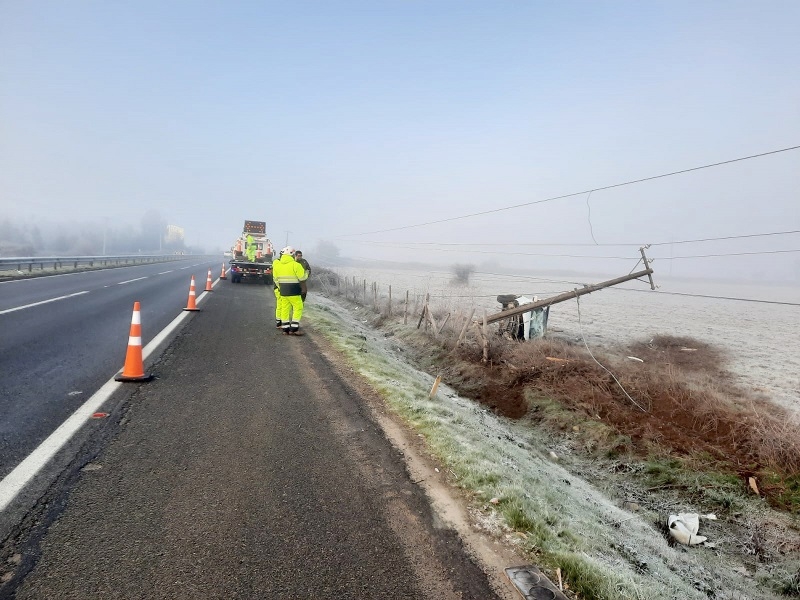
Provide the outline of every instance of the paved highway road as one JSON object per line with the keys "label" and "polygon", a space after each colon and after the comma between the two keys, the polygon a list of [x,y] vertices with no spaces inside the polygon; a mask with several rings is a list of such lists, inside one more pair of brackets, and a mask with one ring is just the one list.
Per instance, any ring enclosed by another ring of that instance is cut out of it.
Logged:
{"label": "paved highway road", "polygon": [[[203,311],[192,315],[155,366],[160,377],[150,383],[125,385],[127,400],[115,404],[109,417],[89,424],[90,438],[2,548],[0,598],[35,599],[131,598],[422,599],[491,599],[497,597],[485,575],[464,550],[456,534],[435,517],[421,489],[409,480],[401,454],[387,442],[361,397],[316,345],[314,332],[303,338],[284,336],[274,329],[274,297],[261,285],[234,285],[224,282],[202,302]],[[108,280],[93,291],[124,308],[134,300],[134,293],[106,287]],[[142,289],[161,287],[166,281],[153,274]],[[129,317],[125,317],[105,332],[123,328]],[[120,358],[113,359],[106,377],[119,365]],[[158,329],[144,317],[146,331]],[[98,301],[91,310],[105,313]],[[186,279],[186,269],[173,283]],[[84,316],[75,327],[92,319]]]}

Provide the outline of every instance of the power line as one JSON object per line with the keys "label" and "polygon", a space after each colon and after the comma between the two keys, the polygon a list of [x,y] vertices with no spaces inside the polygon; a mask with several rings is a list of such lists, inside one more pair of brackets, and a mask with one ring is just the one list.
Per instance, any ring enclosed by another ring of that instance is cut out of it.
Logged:
{"label": "power line", "polygon": [[514,209],[592,193],[663,178],[738,162],[799,149],[800,145],[790,147],[728,160],[643,178],[558,196],[480,212],[421,223],[360,233],[337,236],[337,238],[389,232],[448,222],[510,210]]}
{"label": "power line", "polygon": [[697,255],[687,256],[665,257],[654,257],[660,260],[669,260],[690,259],[714,257],[727,257],[734,256],[757,255],[791,253],[800,252],[800,249],[791,249],[789,250],[782,250],[760,251],[750,252],[728,253]]}
{"label": "power line", "polygon": [[[478,246],[485,247],[512,247],[517,246],[534,247],[538,246],[547,247],[579,247],[583,246],[592,247],[598,246],[615,247],[625,246],[638,247],[644,245],[633,243],[622,243],[618,244],[604,243],[597,244],[589,243],[479,243],[473,242],[454,243],[440,242],[401,242],[408,246],[447,246],[474,247]],[[375,240],[342,240],[343,243],[352,243],[367,244],[379,246],[386,246],[398,243]]]}
{"label": "power line", "polygon": [[[613,256],[569,254],[534,253],[505,251],[490,251],[482,250],[480,254],[485,255],[523,256],[530,257],[557,258],[601,259],[614,260],[624,260],[641,259],[635,256]],[[654,256],[652,260],[672,260],[736,256],[774,254],[800,252],[800,248],[790,250],[777,250],[746,252],[712,254],[700,255],[692,255],[672,257],[666,257]],[[414,248],[408,245],[386,243],[383,247],[398,249],[413,250]],[[436,252],[463,252],[462,250],[446,248],[439,248]]]}
{"label": "power line", "polygon": [[[536,257],[551,257],[574,258],[588,258],[611,259],[630,260],[638,257],[632,256],[602,256],[580,255],[558,254],[533,253],[498,251],[492,251],[480,250],[481,255],[529,256]],[[384,246],[388,248],[411,250],[416,248],[401,244]],[[440,248],[436,252],[464,252],[458,249]]]}
{"label": "power line", "polygon": [[[473,241],[461,243],[433,242],[402,242],[407,246],[447,246],[474,247],[478,244],[482,247],[595,247],[639,247],[645,244],[629,242],[615,243],[489,243],[477,244]],[[798,234],[800,230],[769,232],[683,240],[664,242],[656,242],[647,244],[651,246],[660,246],[707,242],[785,235]],[[343,240],[343,242],[368,244],[380,246],[396,243],[377,240]]]}
{"label": "power line", "polygon": [[789,231],[771,232],[766,233],[746,234],[742,235],[718,237],[676,241],[652,243],[649,245],[655,246],[692,243],[727,240],[770,236],[796,234],[800,232],[800,230],[793,230]]}
{"label": "power line", "polygon": [[610,289],[616,291],[643,293],[653,293],[678,296],[695,297],[700,298],[717,299],[767,304],[793,306],[800,306],[800,303],[795,302],[779,301],[766,300],[723,296],[674,292],[669,292],[657,290],[654,292],[650,290],[640,290],[629,288],[617,288],[611,287]]}

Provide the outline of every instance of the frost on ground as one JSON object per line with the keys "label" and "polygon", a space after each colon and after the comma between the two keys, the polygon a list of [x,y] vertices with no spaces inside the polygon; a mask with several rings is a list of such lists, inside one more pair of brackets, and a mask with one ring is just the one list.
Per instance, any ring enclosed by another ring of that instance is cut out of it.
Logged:
{"label": "frost on ground", "polygon": [[[446,467],[454,483],[472,495],[475,526],[494,529],[496,534],[515,541],[516,546],[552,575],[556,567],[560,568],[570,589],[581,591],[581,598],[616,599],[669,599],[710,598],[730,600],[781,598],[768,582],[774,581],[776,574],[762,571],[758,564],[737,562],[730,553],[720,552],[722,544],[738,544],[739,540],[709,537],[718,547],[689,547],[671,544],[661,514],[628,511],[578,474],[583,470],[553,438],[525,424],[498,417],[480,405],[458,395],[443,382],[433,400],[428,397],[435,378],[412,367],[401,342],[369,327],[372,312],[316,295],[305,314],[316,331],[325,334],[370,384],[384,397],[388,407],[424,437],[429,449]],[[603,480],[602,465],[585,465],[587,472],[594,468],[594,481]],[[685,512],[695,512],[695,507],[683,506]],[[707,523],[700,522],[700,535]]]}

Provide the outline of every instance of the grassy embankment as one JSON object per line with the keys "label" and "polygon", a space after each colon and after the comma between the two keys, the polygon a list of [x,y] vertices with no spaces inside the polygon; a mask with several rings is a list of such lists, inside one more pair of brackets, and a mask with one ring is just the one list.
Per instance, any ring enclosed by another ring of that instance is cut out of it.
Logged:
{"label": "grassy embankment", "polygon": [[[332,338],[401,418],[424,436],[433,454],[446,466],[454,484],[469,492],[480,515],[511,537],[521,550],[552,574],[559,568],[573,597],[601,599],[696,597],[767,597],[798,596],[796,563],[800,538],[792,519],[799,509],[800,437],[789,415],[728,385],[722,353],[696,340],[658,337],[634,350],[642,362],[596,357],[613,372],[620,385],[580,347],[552,339],[523,344],[491,336],[488,362],[482,362],[482,347],[473,337],[453,352],[460,325],[456,324],[435,339],[394,317],[390,317],[380,308],[348,306],[404,349],[406,359],[430,374],[441,374],[447,386],[484,407],[455,398],[429,400],[425,382],[370,343],[370,336],[355,333],[337,310],[311,310],[309,314],[323,331],[339,331]],[[704,522],[701,533],[718,542],[715,549],[674,546],[664,524],[667,514],[688,510],[719,515],[720,521]],[[335,297],[335,277],[327,276],[324,288]],[[581,480],[595,484],[591,490]]]}

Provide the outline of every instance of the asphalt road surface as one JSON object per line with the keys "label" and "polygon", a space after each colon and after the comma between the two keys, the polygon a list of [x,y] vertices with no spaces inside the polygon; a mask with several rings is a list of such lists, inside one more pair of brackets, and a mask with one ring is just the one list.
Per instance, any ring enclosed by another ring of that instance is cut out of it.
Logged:
{"label": "asphalt road surface", "polygon": [[96,390],[123,366],[134,300],[141,302],[144,344],[178,315],[187,303],[190,279],[194,274],[198,295],[204,289],[209,268],[214,279],[219,276],[222,262],[203,257],[193,259],[26,279],[0,283],[0,479],[7,474]]}
{"label": "asphalt road surface", "polygon": [[485,576],[465,551],[456,534],[435,518],[421,489],[409,479],[400,453],[387,442],[359,395],[318,350],[313,330],[305,337],[284,336],[274,328],[274,298],[269,287],[221,282],[152,368],[158,379],[146,384],[130,384],[125,401],[115,404],[108,417],[89,424],[94,430],[87,443],[2,549],[0,598],[33,599],[147,598],[164,599],[256,598],[277,599],[496,598]]}

